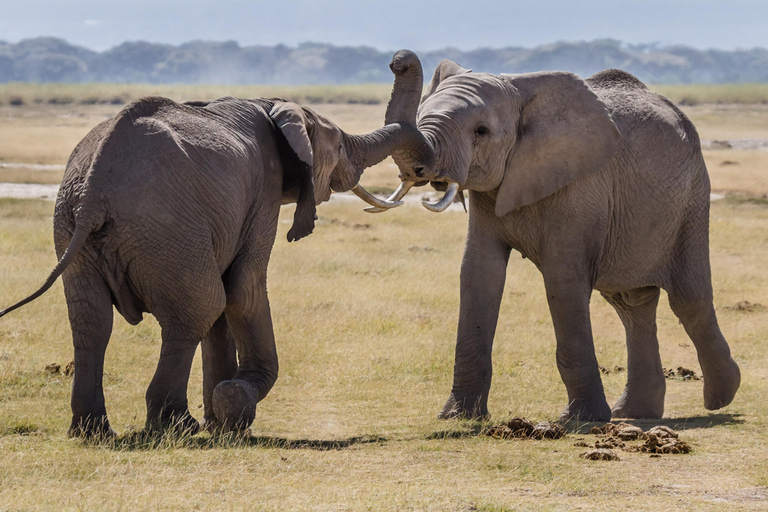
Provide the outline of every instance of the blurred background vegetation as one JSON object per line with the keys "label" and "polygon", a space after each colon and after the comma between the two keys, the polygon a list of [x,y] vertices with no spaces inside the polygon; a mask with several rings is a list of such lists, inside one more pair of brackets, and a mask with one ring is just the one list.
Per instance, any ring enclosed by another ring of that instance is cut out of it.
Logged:
{"label": "blurred background vegetation", "polygon": [[[242,46],[234,41],[220,42],[196,41],[175,45],[139,41],[125,42],[101,53],[51,37],[37,37],[13,43],[0,41],[0,83],[15,82],[95,82],[177,84],[335,84],[392,83],[388,65],[394,51],[383,51],[367,46],[339,46],[323,43],[303,43],[293,47],[282,44],[271,46]],[[618,68],[628,71],[647,83],[670,84],[711,84],[768,82],[768,49],[756,48],[745,50],[700,50],[681,45],[663,46],[656,44],[628,45],[612,38],[591,41],[561,42],[533,47],[482,48],[469,51],[448,48],[418,53],[428,74],[442,59],[448,58],[477,72],[514,73],[548,70],[568,70],[585,77],[603,69]]]}

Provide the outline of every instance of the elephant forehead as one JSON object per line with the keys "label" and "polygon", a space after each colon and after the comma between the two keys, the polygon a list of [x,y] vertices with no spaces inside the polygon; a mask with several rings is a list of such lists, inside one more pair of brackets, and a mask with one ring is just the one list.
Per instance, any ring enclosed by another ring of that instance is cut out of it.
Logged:
{"label": "elephant forehead", "polygon": [[504,93],[501,80],[496,76],[488,74],[477,74],[453,76],[444,80],[433,94],[426,98],[420,107],[419,114],[451,113],[453,118],[458,115],[468,115],[479,110],[488,109],[494,104],[494,100]]}

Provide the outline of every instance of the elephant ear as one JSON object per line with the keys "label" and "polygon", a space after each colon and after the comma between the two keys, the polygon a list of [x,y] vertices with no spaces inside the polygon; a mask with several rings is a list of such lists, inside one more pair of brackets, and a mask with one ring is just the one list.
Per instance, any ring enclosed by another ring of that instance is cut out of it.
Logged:
{"label": "elephant ear", "polygon": [[447,78],[453,76],[466,73],[470,73],[473,70],[463,68],[458,64],[448,59],[443,59],[435,70],[435,71],[428,87],[422,98],[422,102],[428,97],[433,94],[441,82]]}
{"label": "elephant ear", "polygon": [[292,227],[288,232],[287,237],[289,242],[298,240],[310,234],[313,230],[316,217],[316,207],[314,191],[313,166],[313,151],[307,128],[307,121],[301,107],[293,103],[287,102],[279,102],[274,105],[269,115],[284,137],[297,158],[287,158],[284,162],[284,172],[291,172],[293,176],[300,184],[300,189]]}
{"label": "elephant ear", "polygon": [[571,73],[559,72],[545,72],[517,75],[500,75],[521,93],[523,103],[518,129],[518,142],[508,158],[504,177],[500,186],[495,208],[496,216],[502,216],[513,210],[536,202],[564,187],[579,178],[588,176],[601,170],[614,156],[621,133],[615,125],[606,106],[587,85],[583,80]]}

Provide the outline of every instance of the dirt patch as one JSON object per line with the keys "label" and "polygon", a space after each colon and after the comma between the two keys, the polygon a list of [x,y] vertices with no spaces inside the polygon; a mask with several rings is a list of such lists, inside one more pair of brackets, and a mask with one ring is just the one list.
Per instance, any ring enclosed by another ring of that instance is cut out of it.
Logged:
{"label": "dirt patch", "polygon": [[66,376],[73,376],[75,371],[75,364],[74,360],[71,360],[66,366],[63,373]]}
{"label": "dirt patch", "polygon": [[407,247],[410,252],[418,253],[416,252],[425,252],[423,253],[435,252],[438,250],[434,248],[427,246],[421,247],[423,246],[408,245],[410,246]]}
{"label": "dirt patch", "polygon": [[524,418],[515,418],[503,424],[492,426],[481,432],[481,434],[498,439],[518,439],[522,438],[537,439],[561,439],[565,434],[565,429],[560,425],[556,423],[546,422],[542,422],[535,424],[529,420]]}
{"label": "dirt patch", "polygon": [[[601,427],[593,427],[589,433],[598,437],[592,446],[582,439],[573,445],[580,447],[595,447],[594,451],[618,449],[628,452],[640,452],[658,456],[662,454],[685,454],[691,452],[691,447],[684,441],[680,439],[678,433],[666,426],[656,426],[646,431],[636,426],[625,423],[609,423]],[[592,452],[581,453],[582,459],[587,454]],[[593,460],[612,460],[610,459],[589,459]]]}
{"label": "dirt patch", "polygon": [[370,229],[372,224],[362,223],[352,223],[346,222],[336,218],[330,219],[330,224],[338,225],[349,228],[360,230],[365,229]]}
{"label": "dirt patch", "polygon": [[728,310],[744,312],[752,312],[761,311],[765,310],[765,306],[759,303],[752,303],[748,301],[744,300],[745,301],[740,301],[734,305],[730,306],[725,306],[724,309]]}

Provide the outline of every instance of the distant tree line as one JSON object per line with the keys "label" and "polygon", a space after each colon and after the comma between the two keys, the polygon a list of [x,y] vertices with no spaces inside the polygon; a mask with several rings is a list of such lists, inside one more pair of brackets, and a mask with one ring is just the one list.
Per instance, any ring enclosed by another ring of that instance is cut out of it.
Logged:
{"label": "distant tree line", "polygon": [[[393,79],[388,67],[393,52],[384,52],[365,46],[343,47],[320,43],[304,43],[297,46],[241,46],[235,41],[221,42],[194,41],[177,46],[144,42],[126,42],[103,52],[96,52],[52,37],[38,37],[13,44],[0,41],[0,82],[73,82],[256,84],[345,84],[372,82],[389,82]],[[768,50],[761,48],[731,51],[715,50],[698,50],[685,46],[629,45],[611,39],[586,42],[561,42],[530,48],[511,47],[498,49],[486,48],[466,52],[453,48],[418,53],[425,68],[425,80],[429,80],[432,70],[445,57],[475,71],[515,73],[548,70],[568,70],[585,77],[605,68],[621,68],[634,74],[645,82],[663,84],[768,82]]]}

